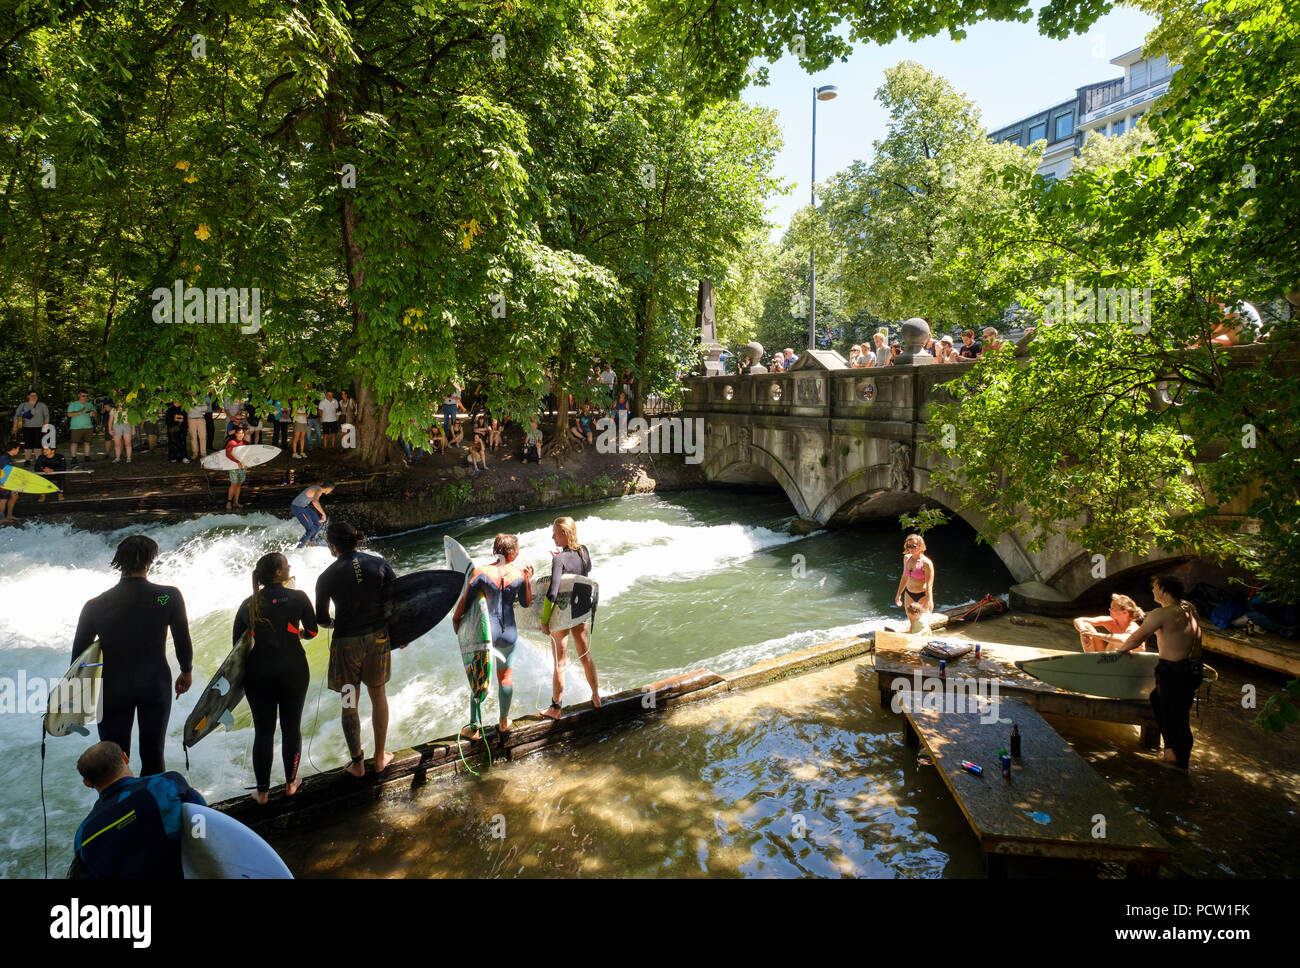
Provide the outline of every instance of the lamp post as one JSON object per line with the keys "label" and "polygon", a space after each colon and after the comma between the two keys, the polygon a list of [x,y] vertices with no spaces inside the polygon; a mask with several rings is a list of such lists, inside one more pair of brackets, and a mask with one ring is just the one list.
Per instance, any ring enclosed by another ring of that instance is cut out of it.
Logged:
{"label": "lamp post", "polygon": [[[834,85],[824,85],[813,89],[812,137],[810,199],[810,203],[815,212],[815,167],[817,102],[833,100],[838,95],[838,88]],[[815,290],[816,277],[815,262],[815,243],[810,243],[810,261],[809,342],[808,348],[812,350],[816,348],[816,313]]]}

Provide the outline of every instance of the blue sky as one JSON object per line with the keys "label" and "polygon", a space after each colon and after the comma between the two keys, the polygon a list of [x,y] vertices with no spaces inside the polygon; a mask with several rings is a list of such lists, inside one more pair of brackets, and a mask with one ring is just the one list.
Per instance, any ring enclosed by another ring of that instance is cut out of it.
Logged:
{"label": "blue sky", "polygon": [[809,199],[812,87],[836,83],[840,94],[835,100],[818,104],[817,171],[819,180],[859,159],[870,160],[873,142],[884,136],[886,116],[874,97],[883,82],[885,69],[910,58],[945,78],[978,106],[985,130],[993,130],[1073,96],[1077,87],[1123,75],[1123,69],[1108,62],[1113,58],[1140,46],[1156,19],[1138,11],[1120,8],[1101,18],[1088,33],[1057,42],[1039,35],[1034,24],[986,22],[972,26],[964,40],[955,43],[945,35],[916,42],[898,41],[886,46],[858,45],[849,60],[814,75],[806,74],[792,54],[771,65],[769,86],[745,91],[744,100],[777,110],[786,142],[774,169],[779,179],[796,184],[790,195],[773,195],[768,202],[776,240],[794,212]]}

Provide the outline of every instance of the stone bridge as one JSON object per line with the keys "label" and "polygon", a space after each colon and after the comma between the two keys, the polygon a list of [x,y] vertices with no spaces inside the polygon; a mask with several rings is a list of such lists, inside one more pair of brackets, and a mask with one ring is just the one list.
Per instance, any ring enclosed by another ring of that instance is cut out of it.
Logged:
{"label": "stone bridge", "polygon": [[[931,486],[930,475],[939,460],[953,459],[938,447],[929,446],[929,406],[942,395],[934,388],[960,374],[969,364],[909,365],[851,370],[834,351],[806,351],[788,373],[687,377],[683,417],[704,417],[703,467],[708,481],[780,485],[800,516],[820,525],[889,519],[926,505],[942,506],[987,536],[987,518],[980,508],[968,506],[944,490]],[[992,545],[1017,584],[1011,592],[1018,605],[1039,611],[1064,613],[1095,586],[1093,554],[1057,535],[1035,552],[1021,536],[1003,534]],[[1106,562],[1106,583],[1182,563],[1192,556],[1154,551],[1150,556],[1108,555]]]}

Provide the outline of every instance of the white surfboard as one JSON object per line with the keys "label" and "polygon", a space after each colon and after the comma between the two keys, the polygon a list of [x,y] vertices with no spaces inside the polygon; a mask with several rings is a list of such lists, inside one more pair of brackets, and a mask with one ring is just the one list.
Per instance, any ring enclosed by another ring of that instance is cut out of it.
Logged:
{"label": "white surfboard", "polygon": [[[483,607],[482,595],[469,603],[456,632],[461,654],[469,654],[488,649],[490,642],[490,632],[485,631],[488,625]],[[466,549],[460,543],[450,536],[444,536],[444,551],[450,569],[465,575],[457,603],[464,595],[474,570],[473,561]]]}
{"label": "white surfboard", "polygon": [[[592,621],[597,607],[599,586],[588,577],[566,573],[561,579],[556,602],[552,610],[548,627],[553,631],[561,631]],[[540,631],[542,614],[550,581],[550,575],[534,577],[532,581],[532,605],[527,608],[517,607],[515,613],[517,628],[522,631]]]}
{"label": "white surfboard", "polygon": [[73,663],[51,693],[44,721],[45,732],[52,736],[63,736],[73,732],[88,737],[89,731],[86,727],[101,720],[103,709],[102,678],[103,660],[100,645],[98,640],[89,646]]}
{"label": "white surfboard", "polygon": [[186,879],[292,879],[293,875],[269,844],[248,827],[223,813],[206,806],[184,803],[181,807],[182,828],[181,837],[181,856],[184,875]]}
{"label": "white surfboard", "polygon": [[[235,448],[234,452],[243,463],[250,468],[270,461],[281,453],[281,448],[268,445],[256,444],[247,444]],[[209,470],[226,471],[238,469],[239,465],[226,457],[224,450],[214,451],[203,458],[201,462],[204,468]]]}

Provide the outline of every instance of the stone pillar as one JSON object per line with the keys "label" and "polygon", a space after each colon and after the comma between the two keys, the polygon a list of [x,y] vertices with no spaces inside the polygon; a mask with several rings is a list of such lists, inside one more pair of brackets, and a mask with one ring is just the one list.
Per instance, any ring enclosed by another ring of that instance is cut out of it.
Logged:
{"label": "stone pillar", "polygon": [[708,280],[701,280],[698,288],[696,321],[700,331],[701,373],[705,376],[723,375],[723,366],[720,359],[723,348],[716,338],[716,325],[713,284]]}
{"label": "stone pillar", "polygon": [[894,365],[924,365],[936,363],[935,358],[922,349],[931,334],[929,325],[923,318],[913,317],[904,322],[901,326],[902,351],[894,361]]}

